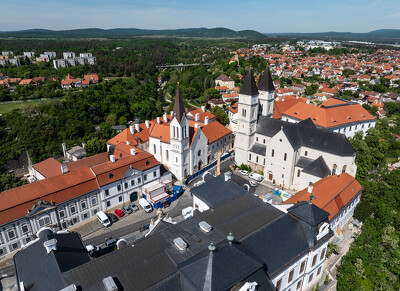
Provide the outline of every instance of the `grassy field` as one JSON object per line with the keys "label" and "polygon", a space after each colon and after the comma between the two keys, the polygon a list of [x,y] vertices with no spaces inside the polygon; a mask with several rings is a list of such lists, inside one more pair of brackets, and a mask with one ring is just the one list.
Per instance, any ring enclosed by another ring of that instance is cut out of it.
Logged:
{"label": "grassy field", "polygon": [[[35,100],[22,102],[14,103],[0,103],[0,114],[4,114],[10,112],[15,109],[21,109],[24,107],[31,105],[36,105],[42,102],[50,101],[46,99],[42,99],[40,100]],[[63,98],[57,98],[57,100],[61,100]]]}

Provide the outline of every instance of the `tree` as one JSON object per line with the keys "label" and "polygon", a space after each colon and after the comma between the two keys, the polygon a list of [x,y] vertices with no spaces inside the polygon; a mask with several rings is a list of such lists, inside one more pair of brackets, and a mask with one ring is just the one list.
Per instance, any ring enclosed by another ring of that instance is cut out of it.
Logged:
{"label": "tree", "polygon": [[211,109],[211,113],[215,115],[217,120],[218,121],[223,125],[227,125],[229,122],[229,118],[228,116],[220,107],[216,106],[215,107]]}
{"label": "tree", "polygon": [[8,190],[26,184],[26,181],[19,178],[11,174],[7,173],[2,173],[4,174],[0,174],[0,192]]}
{"label": "tree", "polygon": [[87,141],[85,148],[86,156],[90,156],[98,154],[106,151],[107,149],[107,148],[106,144],[107,140],[98,138],[97,137]]}

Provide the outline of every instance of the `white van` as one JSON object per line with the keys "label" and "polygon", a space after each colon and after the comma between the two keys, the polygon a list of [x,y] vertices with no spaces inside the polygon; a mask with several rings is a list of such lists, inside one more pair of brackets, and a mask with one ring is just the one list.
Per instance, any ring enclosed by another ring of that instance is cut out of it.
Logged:
{"label": "white van", "polygon": [[257,173],[253,173],[249,175],[249,178],[253,179],[260,182],[261,181],[264,179],[264,176]]}
{"label": "white van", "polygon": [[139,199],[139,204],[145,211],[146,212],[151,212],[153,210],[151,205],[150,204],[146,199],[142,198]]}
{"label": "white van", "polygon": [[96,213],[96,216],[100,223],[105,227],[107,227],[111,225],[111,223],[109,219],[106,214],[102,211],[100,211]]}

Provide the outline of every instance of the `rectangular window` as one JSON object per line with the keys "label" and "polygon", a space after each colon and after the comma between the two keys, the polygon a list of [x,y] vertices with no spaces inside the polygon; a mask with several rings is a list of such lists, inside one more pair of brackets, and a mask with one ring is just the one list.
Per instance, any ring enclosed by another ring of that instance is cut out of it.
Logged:
{"label": "rectangular window", "polygon": [[249,154],[249,159],[251,162],[251,154]]}
{"label": "rectangular window", "polygon": [[322,267],[319,267],[318,271],[317,272],[317,276],[319,276],[321,272]]}
{"label": "rectangular window", "polygon": [[153,177],[157,177],[157,171],[154,171],[153,173]]}
{"label": "rectangular window", "polygon": [[138,177],[138,184],[142,183],[141,182],[141,177]]}
{"label": "rectangular window", "polygon": [[21,228],[23,234],[27,233],[29,230],[27,225],[22,225]]}
{"label": "rectangular window", "polygon": [[313,276],[313,275],[312,273],[309,277],[308,283],[309,281],[309,283],[312,282]]}
{"label": "rectangular window", "polygon": [[73,204],[72,206],[71,204],[70,209],[71,214],[75,214],[76,212],[76,208]]}
{"label": "rectangular window", "polygon": [[92,206],[98,205],[97,204],[97,197],[92,197],[91,200]]}
{"label": "rectangular window", "polygon": [[317,258],[317,254],[315,255],[314,255],[312,263],[312,267],[314,267],[316,263]]}
{"label": "rectangular window", "polygon": [[12,250],[15,250],[19,248],[19,243],[15,243],[11,245]]}
{"label": "rectangular window", "polygon": [[88,213],[83,213],[82,217],[83,219],[84,220],[88,218]]}
{"label": "rectangular window", "polygon": [[272,149],[272,151],[271,156],[274,157],[274,149]]}
{"label": "rectangular window", "polygon": [[59,216],[60,218],[64,218],[65,216],[65,211],[63,210],[59,210]]}
{"label": "rectangular window", "polygon": [[87,208],[87,206],[86,201],[82,201],[81,204],[81,210],[86,210]]}
{"label": "rectangular window", "polygon": [[9,230],[7,233],[10,240],[14,239],[16,237],[15,232],[14,230]]}
{"label": "rectangular window", "polygon": [[242,116],[245,117],[246,117],[246,110],[244,109],[242,109]]}
{"label": "rectangular window", "polygon": [[107,188],[105,191],[105,196],[109,196],[109,190]]}
{"label": "rectangular window", "polygon": [[323,260],[324,256],[325,256],[326,248],[321,252],[320,260]]}
{"label": "rectangular window", "polygon": [[0,248],[0,257],[4,255],[5,253],[4,248]]}
{"label": "rectangular window", "polygon": [[300,171],[301,173],[300,168],[297,173],[297,177],[300,177]]}
{"label": "rectangular window", "polygon": [[154,151],[154,154],[156,154],[156,145],[154,143],[153,147]]}
{"label": "rectangular window", "polygon": [[133,178],[131,181],[131,186],[134,186],[135,184],[135,182]]}
{"label": "rectangular window", "polygon": [[299,273],[302,273],[304,271],[305,267],[306,260],[305,262],[304,260],[301,264]]}
{"label": "rectangular window", "polygon": [[305,151],[305,156],[309,155],[308,154],[308,151]]}
{"label": "rectangular window", "polygon": [[119,202],[122,202],[122,195],[118,197]]}
{"label": "rectangular window", "polygon": [[124,184],[126,190],[128,187],[128,183],[126,182]]}
{"label": "rectangular window", "polygon": [[107,201],[106,204],[107,207],[110,207],[111,203],[110,205],[110,201]]}
{"label": "rectangular window", "polygon": [[276,290],[279,291],[281,289],[282,279],[282,278],[278,280],[276,286]]}
{"label": "rectangular window", "polygon": [[289,274],[288,281],[289,284],[293,279],[294,271],[294,269],[292,269]]}
{"label": "rectangular window", "polygon": [[302,280],[300,280],[297,284],[296,290],[299,290],[300,289]]}
{"label": "rectangular window", "polygon": [[117,191],[120,192],[121,190],[121,185],[117,185]]}
{"label": "rectangular window", "polygon": [[256,163],[258,163],[258,156],[256,156]]}
{"label": "rectangular window", "polygon": [[258,137],[256,137],[256,141],[258,142]]}
{"label": "rectangular window", "polygon": [[263,141],[264,145],[266,141],[264,138]]}
{"label": "rectangular window", "polygon": [[147,174],[143,175],[144,181],[147,181],[147,175],[145,175]]}
{"label": "rectangular window", "polygon": [[284,156],[284,161],[288,160],[287,159],[287,153],[285,153]]}
{"label": "rectangular window", "polygon": [[166,159],[168,162],[169,158],[169,153],[167,149],[166,151]]}

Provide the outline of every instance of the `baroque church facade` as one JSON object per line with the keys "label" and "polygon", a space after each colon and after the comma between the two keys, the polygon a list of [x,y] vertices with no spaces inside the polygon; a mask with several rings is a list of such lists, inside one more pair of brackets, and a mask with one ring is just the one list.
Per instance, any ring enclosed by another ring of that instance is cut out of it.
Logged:
{"label": "baroque church facade", "polygon": [[257,86],[251,69],[245,79],[239,95],[238,112],[238,124],[235,142],[235,160],[238,165],[243,164],[249,165],[254,171],[263,171],[265,178],[283,188],[302,189],[322,178],[338,173],[347,173],[354,177],[356,173],[355,152],[345,135],[316,127],[310,118],[298,123],[293,123],[272,118],[274,103],[274,87],[270,71],[266,68]]}

